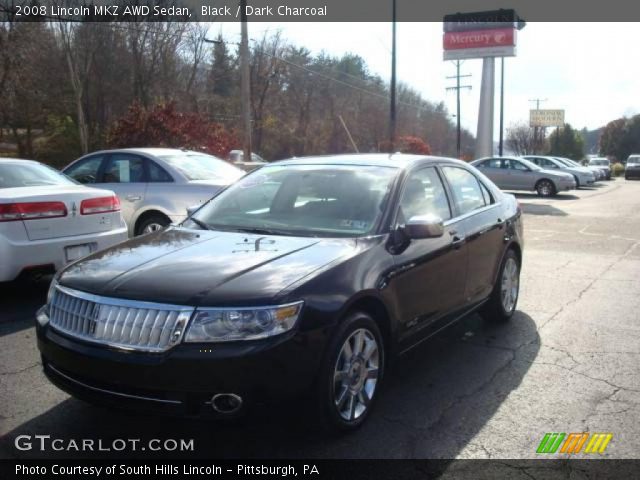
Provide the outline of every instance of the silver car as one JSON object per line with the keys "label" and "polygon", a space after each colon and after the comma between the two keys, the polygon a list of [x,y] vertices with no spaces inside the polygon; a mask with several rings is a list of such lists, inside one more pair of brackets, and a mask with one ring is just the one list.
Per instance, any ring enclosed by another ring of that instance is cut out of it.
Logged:
{"label": "silver car", "polygon": [[586,166],[582,165],[574,160],[564,157],[553,157],[566,165],[586,169],[594,173],[596,182],[602,180],[606,179],[606,176],[603,170],[597,167],[591,166]]}
{"label": "silver car", "polygon": [[189,150],[161,148],[131,148],[95,152],[82,157],[63,169],[63,173],[79,182],[90,186],[112,190],[118,195],[122,206],[122,214],[128,226],[130,236],[148,233],[161,229],[170,224],[180,222],[186,218],[188,208],[205,202],[220,190],[244,175],[242,170],[217,157]]}
{"label": "silver car", "polygon": [[578,167],[567,164],[554,157],[548,156],[530,156],[529,155],[521,157],[528,160],[529,160],[545,170],[559,170],[573,175],[578,189],[583,186],[592,186],[595,182],[595,174],[584,167]]}
{"label": "silver car", "polygon": [[611,173],[610,160],[605,157],[594,157],[589,159],[588,165],[597,167],[604,171],[607,180],[611,180]]}
{"label": "silver car", "polygon": [[553,196],[560,192],[577,188],[573,175],[565,172],[546,170],[525,159],[516,157],[485,157],[471,163],[503,190],[523,190],[536,191],[540,196],[545,197]]}

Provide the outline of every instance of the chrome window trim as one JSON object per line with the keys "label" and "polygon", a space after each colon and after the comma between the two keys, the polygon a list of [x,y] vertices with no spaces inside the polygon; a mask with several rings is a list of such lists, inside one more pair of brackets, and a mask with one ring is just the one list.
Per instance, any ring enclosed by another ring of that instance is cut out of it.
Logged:
{"label": "chrome window trim", "polygon": [[151,397],[147,397],[123,393],[97,387],[86,384],[63,373],[54,367],[49,362],[45,366],[58,375],[71,382],[91,390],[99,392],[132,399],[172,404],[182,404],[182,402],[178,400],[160,399]]}
{"label": "chrome window trim", "polygon": [[500,201],[495,203],[491,204],[478,209],[473,210],[464,214],[453,218],[447,221],[443,222],[443,226],[448,226],[475,215],[493,209],[503,204]]}

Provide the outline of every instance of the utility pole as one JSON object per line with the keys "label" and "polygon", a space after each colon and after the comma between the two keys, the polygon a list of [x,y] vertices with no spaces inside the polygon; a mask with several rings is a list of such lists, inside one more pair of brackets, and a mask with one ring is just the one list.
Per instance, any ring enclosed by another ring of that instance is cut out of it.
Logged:
{"label": "utility pole", "polygon": [[[535,126],[534,129],[534,148],[535,152],[533,153],[538,153],[538,144],[542,142],[539,141],[542,140],[541,135],[542,137],[541,132],[543,132],[543,127],[539,127]],[[530,99],[529,102],[535,102],[536,106],[536,110],[539,110],[540,104],[542,102],[546,102],[547,100],[546,98],[542,99],[540,98],[536,98],[534,99]]]}
{"label": "utility pole", "polygon": [[251,154],[252,149],[251,130],[251,122],[250,99],[251,98],[250,85],[249,55],[246,5],[246,0],[240,0],[241,16],[241,31],[240,56],[241,78],[241,96],[243,124],[243,161],[248,162],[252,161]]}
{"label": "utility pole", "polygon": [[390,151],[392,154],[395,150],[396,130],[396,0],[392,0],[392,39],[391,70],[390,93],[390,116],[389,135]]}
{"label": "utility pole", "polygon": [[503,143],[504,121],[504,74],[505,58],[501,56],[501,81],[500,104],[500,109],[499,130],[500,128],[499,137],[499,156],[502,157],[503,155]]}
{"label": "utility pole", "polygon": [[464,88],[465,89],[472,89],[472,86],[468,85],[460,86],[460,78],[470,77],[473,75],[461,75],[460,72],[461,60],[455,61],[456,67],[456,76],[447,76],[446,79],[456,79],[456,87],[447,87],[446,90],[448,91],[452,90],[456,90],[456,107],[457,129],[457,158],[460,159],[461,155],[461,107],[460,90]]}

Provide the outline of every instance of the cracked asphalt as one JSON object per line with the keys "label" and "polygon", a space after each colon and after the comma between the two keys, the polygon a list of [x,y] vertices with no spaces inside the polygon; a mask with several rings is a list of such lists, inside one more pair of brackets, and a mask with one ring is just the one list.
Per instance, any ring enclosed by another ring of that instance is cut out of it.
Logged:
{"label": "cracked asphalt", "polygon": [[[545,432],[613,432],[613,437],[603,458],[638,458],[640,434],[640,183],[618,179],[593,188],[572,192],[548,201],[526,193],[517,195],[525,213],[526,244],[518,311],[508,325],[490,325],[474,314],[409,353],[393,366],[373,416],[357,433],[338,437],[329,436],[307,426],[305,409],[293,403],[234,422],[210,422],[164,418],[104,410],[75,400],[49,384],[42,374],[34,336],[33,315],[46,296],[46,283],[1,285],[0,295],[0,458],[68,457],[67,452],[18,451],[14,446],[15,437],[22,434],[48,434],[56,438],[77,439],[87,438],[109,442],[116,438],[195,438],[195,451],[185,455],[204,458],[463,458],[518,459],[536,458],[535,451]],[[85,452],[78,456],[103,458],[123,453]],[[127,453],[141,458],[151,453],[139,451]]]}

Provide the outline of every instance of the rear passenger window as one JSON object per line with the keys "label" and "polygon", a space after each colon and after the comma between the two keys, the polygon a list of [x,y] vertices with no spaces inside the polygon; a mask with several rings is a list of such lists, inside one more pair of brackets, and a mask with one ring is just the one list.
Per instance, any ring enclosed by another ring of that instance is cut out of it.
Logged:
{"label": "rear passenger window", "polygon": [[112,154],[105,169],[103,176],[103,183],[137,183],[145,181],[144,168],[144,162],[143,158],[129,154]]}
{"label": "rear passenger window", "polygon": [[164,182],[173,182],[172,178],[163,168],[158,165],[153,161],[149,160],[148,162],[149,176],[149,182],[155,182],[159,183]]}
{"label": "rear passenger window", "polygon": [[463,215],[485,206],[485,195],[481,189],[478,179],[470,172],[465,169],[457,167],[445,167],[442,168],[453,192],[454,200],[460,215]]}

